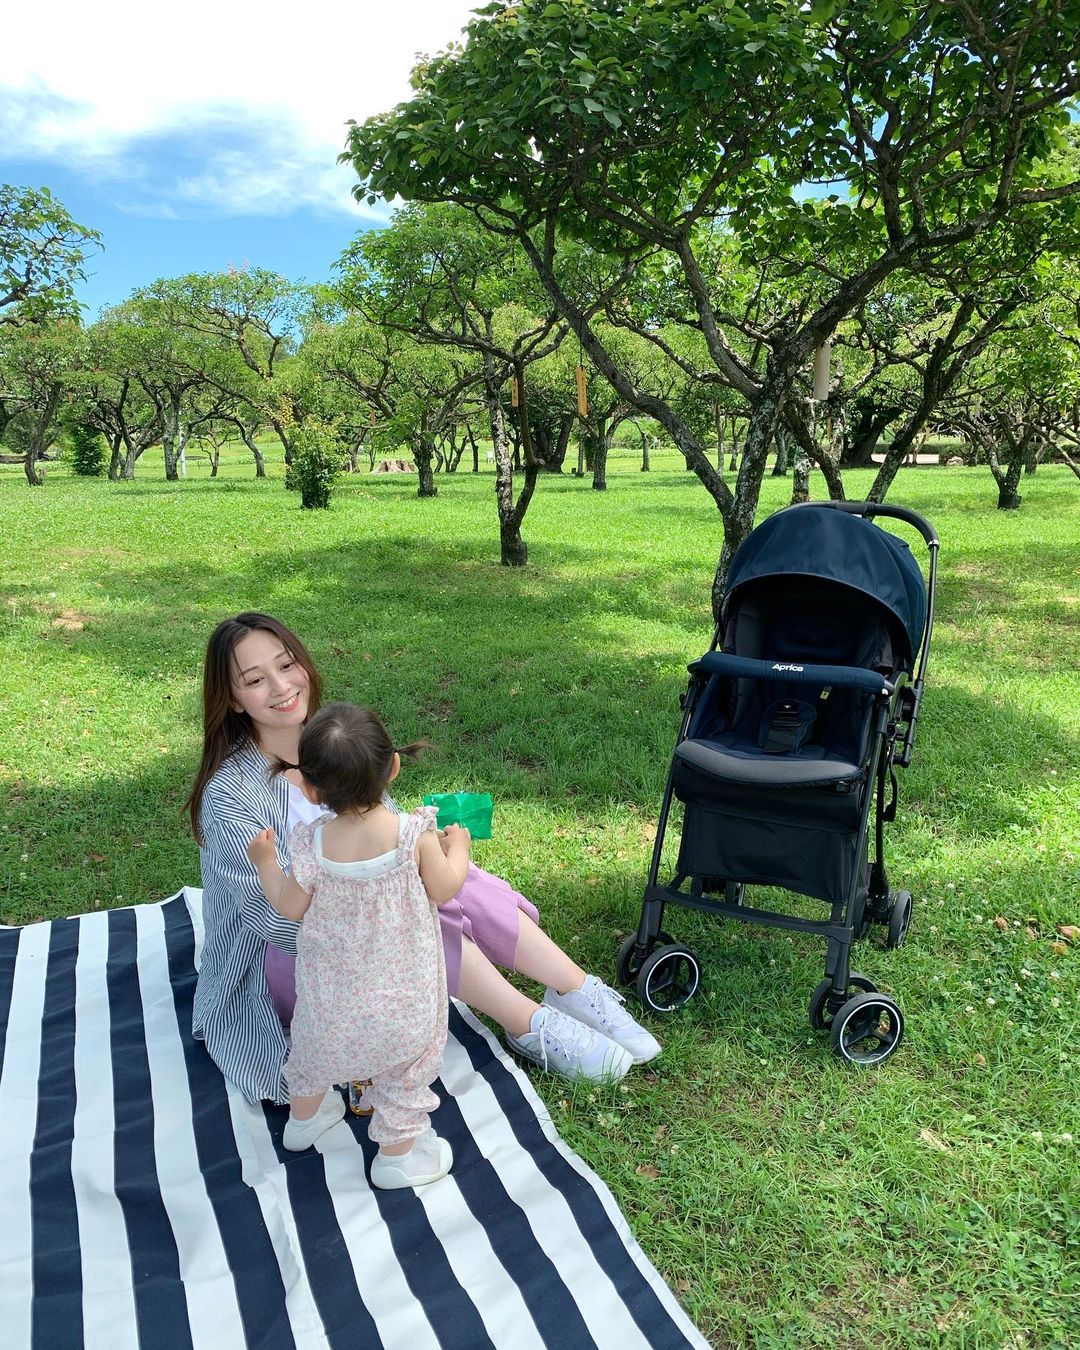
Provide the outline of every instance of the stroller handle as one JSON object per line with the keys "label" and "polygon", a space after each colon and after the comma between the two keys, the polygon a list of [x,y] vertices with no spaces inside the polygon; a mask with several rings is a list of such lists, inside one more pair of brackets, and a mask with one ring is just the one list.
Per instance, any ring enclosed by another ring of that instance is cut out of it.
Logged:
{"label": "stroller handle", "polygon": [[917,530],[931,549],[938,549],[940,542],[936,530],[928,520],[916,512],[904,507],[868,501],[844,501],[832,500],[827,503],[805,503],[805,505],[825,505],[842,511],[869,519],[876,517],[883,517],[896,519],[908,524]]}

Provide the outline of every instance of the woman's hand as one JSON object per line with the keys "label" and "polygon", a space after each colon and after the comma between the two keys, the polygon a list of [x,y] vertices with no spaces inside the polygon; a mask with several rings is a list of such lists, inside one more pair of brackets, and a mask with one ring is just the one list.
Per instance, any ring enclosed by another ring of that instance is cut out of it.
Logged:
{"label": "woman's hand", "polygon": [[247,855],[249,860],[255,867],[266,866],[272,866],[276,863],[277,855],[274,830],[270,829],[263,829],[247,845]]}

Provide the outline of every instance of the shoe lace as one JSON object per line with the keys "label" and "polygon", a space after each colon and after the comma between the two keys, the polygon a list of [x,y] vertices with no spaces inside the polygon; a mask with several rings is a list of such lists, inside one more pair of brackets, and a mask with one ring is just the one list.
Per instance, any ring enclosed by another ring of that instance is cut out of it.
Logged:
{"label": "shoe lace", "polygon": [[550,1040],[553,1050],[560,1051],[569,1057],[575,1052],[583,1053],[593,1038],[591,1030],[583,1024],[564,1014],[551,1010],[538,1032],[540,1054],[543,1068],[548,1070],[548,1044]]}
{"label": "shoe lace", "polygon": [[619,992],[603,983],[599,983],[590,989],[588,997],[591,1009],[609,1026],[618,1027],[630,1019],[623,1006],[626,1000]]}

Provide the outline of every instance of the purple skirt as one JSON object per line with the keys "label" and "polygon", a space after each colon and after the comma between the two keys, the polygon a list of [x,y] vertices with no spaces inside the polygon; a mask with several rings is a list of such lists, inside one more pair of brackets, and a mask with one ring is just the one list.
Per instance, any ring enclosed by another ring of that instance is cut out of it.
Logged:
{"label": "purple skirt", "polygon": [[[458,992],[462,939],[469,938],[494,965],[513,969],[519,930],[519,910],[538,923],[539,915],[535,906],[501,879],[471,864],[466,879],[457,895],[438,909],[445,957],[448,992],[455,997]],[[290,1026],[295,1000],[295,958],[268,944],[265,959],[265,972],[273,1002],[284,1027]]]}

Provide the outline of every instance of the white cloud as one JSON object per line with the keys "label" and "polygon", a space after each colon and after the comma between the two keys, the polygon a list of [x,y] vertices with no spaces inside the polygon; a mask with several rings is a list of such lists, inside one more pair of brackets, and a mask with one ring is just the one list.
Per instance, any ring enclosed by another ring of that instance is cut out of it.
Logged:
{"label": "white cloud", "polygon": [[155,6],[123,0],[101,0],[96,6],[56,0],[48,9],[48,34],[41,33],[41,8],[27,4],[5,18],[5,53],[0,68],[0,139],[6,160],[56,160],[100,179],[114,179],[130,188],[130,209],[153,213],[274,214],[304,206],[368,214],[350,199],[351,171],[334,163],[345,142],[347,120],[385,110],[409,96],[408,76],[418,53],[439,51],[457,38],[479,0],[358,0],[309,0],[280,14],[275,6],[238,5],[235,0],[190,0],[182,7]]}

